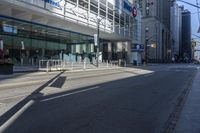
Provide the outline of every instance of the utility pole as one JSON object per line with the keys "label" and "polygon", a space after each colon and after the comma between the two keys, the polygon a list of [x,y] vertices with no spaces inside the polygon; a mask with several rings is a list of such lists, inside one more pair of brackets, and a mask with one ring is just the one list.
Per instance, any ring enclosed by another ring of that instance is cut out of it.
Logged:
{"label": "utility pole", "polygon": [[148,44],[149,32],[149,28],[147,26],[145,29],[145,46],[144,50],[145,56],[144,54],[145,58],[145,65],[147,65],[148,61],[148,46],[147,48]]}
{"label": "utility pole", "polygon": [[97,47],[96,60],[97,69],[99,66],[99,44],[100,40],[99,42],[100,38],[99,40],[99,35],[100,21],[101,21],[98,17],[97,20]]}

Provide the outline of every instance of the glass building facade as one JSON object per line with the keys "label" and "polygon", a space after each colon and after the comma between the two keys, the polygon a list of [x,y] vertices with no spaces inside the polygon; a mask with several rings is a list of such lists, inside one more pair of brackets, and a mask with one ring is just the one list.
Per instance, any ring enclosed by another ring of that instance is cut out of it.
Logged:
{"label": "glass building facade", "polygon": [[3,40],[4,48],[4,53],[9,56],[13,60],[14,64],[20,64],[23,58],[23,64],[37,64],[39,59],[64,59],[68,61],[75,61],[76,55],[81,56],[81,54],[85,54],[87,56],[92,55],[90,56],[95,56],[94,50],[93,37],[85,35],[56,28],[34,23],[24,21],[16,19],[10,17],[0,16],[0,39]]}
{"label": "glass building facade", "polygon": [[5,6],[5,12],[0,12],[0,38],[3,42],[4,46],[4,53],[10,57],[16,65],[21,64],[23,59],[23,65],[37,65],[39,60],[44,59],[63,59],[67,61],[77,61],[77,56],[82,57],[95,58],[96,53],[94,43],[94,36],[97,32],[97,22],[100,20],[99,26],[100,30],[100,51],[102,54],[102,60],[117,60],[122,58],[121,53],[125,52],[121,49],[126,49],[125,53],[128,52],[128,47],[135,36],[134,37],[135,30],[136,32],[135,25],[136,20],[132,13],[134,6],[133,2],[130,0],[58,0],[2,0],[1,5],[13,5],[11,6]]}

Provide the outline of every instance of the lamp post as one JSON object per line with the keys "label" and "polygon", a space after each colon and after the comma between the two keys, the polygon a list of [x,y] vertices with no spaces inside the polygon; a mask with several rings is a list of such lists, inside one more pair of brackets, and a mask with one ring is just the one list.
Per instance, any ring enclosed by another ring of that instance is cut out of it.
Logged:
{"label": "lamp post", "polygon": [[100,22],[104,19],[98,16],[97,17],[97,44],[96,48],[97,46],[96,60],[97,67],[99,67],[99,54],[100,40]]}
{"label": "lamp post", "polygon": [[149,35],[149,28],[147,26],[145,29],[145,46],[144,50],[145,54],[145,65],[147,65],[148,61],[147,62],[148,58],[148,53],[147,48]]}
{"label": "lamp post", "polygon": [[99,41],[100,43],[99,38],[99,33],[100,23],[101,19],[97,17],[97,48],[96,61],[97,69],[99,66]]}

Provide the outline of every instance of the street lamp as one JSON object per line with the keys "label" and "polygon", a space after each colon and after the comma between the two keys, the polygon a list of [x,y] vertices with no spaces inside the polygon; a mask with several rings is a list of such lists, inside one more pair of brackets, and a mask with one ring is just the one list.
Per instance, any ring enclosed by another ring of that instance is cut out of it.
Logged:
{"label": "street lamp", "polygon": [[147,64],[148,60],[147,62],[148,58],[147,48],[148,42],[149,32],[149,28],[147,26],[145,29],[145,46],[144,50],[145,56],[145,65],[147,65]]}
{"label": "street lamp", "polygon": [[148,47],[156,48],[157,46],[156,45],[158,44],[154,43],[150,45],[149,44],[150,40],[154,37],[158,35],[156,34],[155,34],[149,37],[149,29],[147,26],[145,29],[145,47],[144,51],[145,55],[145,65],[147,65],[148,61],[148,56],[149,52],[148,51]]}
{"label": "street lamp", "polygon": [[99,66],[99,34],[100,20],[98,16],[97,18],[97,48],[96,61],[97,69]]}
{"label": "street lamp", "polygon": [[99,49],[100,41],[99,37],[100,31],[100,22],[104,19],[98,16],[97,17],[97,47],[96,60],[96,64],[98,68],[99,66]]}

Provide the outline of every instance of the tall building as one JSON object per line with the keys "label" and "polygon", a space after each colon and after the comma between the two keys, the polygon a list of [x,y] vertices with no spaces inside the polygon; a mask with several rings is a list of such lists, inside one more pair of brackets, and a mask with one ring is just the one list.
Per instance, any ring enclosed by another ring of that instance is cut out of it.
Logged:
{"label": "tall building", "polygon": [[181,39],[182,41],[182,7],[179,7],[177,3],[175,2],[173,2],[171,8],[171,24],[170,29],[172,36],[172,55],[177,61],[180,57],[180,54],[182,42]]}
{"label": "tall building", "polygon": [[146,50],[148,55],[148,61],[157,62],[163,62],[167,60],[171,59],[171,49],[170,20],[170,10],[171,2],[167,0],[139,0],[140,6],[142,10],[142,35],[142,41],[144,45],[147,39],[148,41],[147,47]]}
{"label": "tall building", "polygon": [[186,60],[187,58],[191,59],[192,57],[192,50],[191,35],[191,12],[187,10],[183,10],[182,15],[182,45],[180,53],[181,51],[180,56],[181,54],[182,58]]}
{"label": "tall building", "polygon": [[94,34],[97,34],[98,21],[100,21],[99,25],[100,31],[100,51],[102,60],[117,60],[126,57],[128,50],[128,46],[132,43],[134,34],[134,28],[133,26],[135,22],[134,12],[134,4],[132,0],[60,0],[1,0],[0,5],[0,38],[3,42],[4,46],[4,53],[11,57],[15,64],[19,64],[23,58],[23,64],[37,64],[39,59],[64,59],[68,61],[75,61],[77,55],[85,54],[85,56],[95,58],[96,48],[94,41]]}

